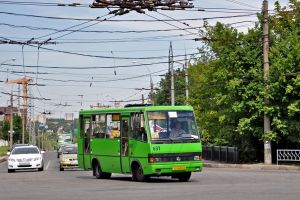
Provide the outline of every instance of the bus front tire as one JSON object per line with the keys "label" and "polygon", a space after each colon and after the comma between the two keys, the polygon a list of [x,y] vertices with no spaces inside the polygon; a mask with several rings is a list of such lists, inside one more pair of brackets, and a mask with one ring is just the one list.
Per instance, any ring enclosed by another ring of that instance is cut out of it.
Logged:
{"label": "bus front tire", "polygon": [[179,181],[182,182],[188,182],[191,176],[191,172],[184,172],[186,173],[181,173],[176,176],[176,179],[177,177]]}
{"label": "bus front tire", "polygon": [[108,173],[102,172],[100,164],[98,162],[94,162],[96,163],[93,165],[93,173],[97,179],[109,179],[111,177],[111,173]]}
{"label": "bus front tire", "polygon": [[132,171],[132,180],[134,181],[141,182],[146,181],[150,178],[148,177],[150,176],[144,175],[143,170],[141,166],[141,164],[140,166],[139,164],[135,166]]}

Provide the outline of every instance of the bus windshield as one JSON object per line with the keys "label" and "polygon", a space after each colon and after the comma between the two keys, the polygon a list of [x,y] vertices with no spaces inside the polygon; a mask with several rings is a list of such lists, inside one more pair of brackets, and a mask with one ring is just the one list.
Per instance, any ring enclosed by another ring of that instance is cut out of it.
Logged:
{"label": "bus windshield", "polygon": [[199,135],[196,124],[193,112],[191,111],[155,111],[151,112],[148,112],[148,117],[151,139],[151,143],[170,143],[174,142],[178,143],[193,142],[199,142]]}

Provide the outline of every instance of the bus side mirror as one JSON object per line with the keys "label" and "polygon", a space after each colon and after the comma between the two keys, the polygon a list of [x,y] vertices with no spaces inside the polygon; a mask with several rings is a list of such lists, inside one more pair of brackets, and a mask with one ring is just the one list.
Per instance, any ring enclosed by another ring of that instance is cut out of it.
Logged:
{"label": "bus side mirror", "polygon": [[11,155],[10,154],[10,152],[7,152],[7,156]]}

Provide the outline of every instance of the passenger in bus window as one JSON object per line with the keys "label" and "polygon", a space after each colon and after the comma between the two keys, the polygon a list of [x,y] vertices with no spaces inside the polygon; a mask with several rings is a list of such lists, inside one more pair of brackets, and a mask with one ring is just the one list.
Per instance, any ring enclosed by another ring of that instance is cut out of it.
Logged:
{"label": "passenger in bus window", "polygon": [[186,134],[186,133],[181,127],[181,123],[177,121],[175,122],[175,126],[172,130],[171,128],[170,138],[174,138],[179,137],[184,134]]}
{"label": "passenger in bus window", "polygon": [[113,127],[113,129],[111,131],[110,137],[113,138],[120,137],[120,132],[118,128],[119,127],[114,126],[116,127]]}
{"label": "passenger in bus window", "polygon": [[147,141],[147,135],[146,131],[144,127],[141,127],[139,132],[139,136],[141,141]]}

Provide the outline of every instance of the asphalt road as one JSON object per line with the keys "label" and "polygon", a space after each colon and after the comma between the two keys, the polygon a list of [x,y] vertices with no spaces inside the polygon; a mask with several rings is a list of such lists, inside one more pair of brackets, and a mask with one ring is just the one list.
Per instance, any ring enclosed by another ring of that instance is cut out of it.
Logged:
{"label": "asphalt road", "polygon": [[232,200],[264,200],[268,199],[273,200],[300,200],[300,172],[294,171],[272,171],[233,169],[206,169],[202,172],[193,174],[190,182],[182,183],[167,177],[153,178],[150,182],[142,183],[132,182],[130,176],[113,174],[111,180],[97,180],[92,176],[90,171],[74,170],[59,172],[58,161],[54,152],[49,152],[45,154],[45,171],[41,172],[35,171],[18,171],[14,173],[7,174],[7,163],[5,162],[0,164],[0,199],[3,200],[35,200],[39,199],[44,200],[62,200],[66,199],[95,200],[114,200],[118,199],[127,200],[127,199],[134,200],[146,199],[153,200],[167,199],[178,200]]}

